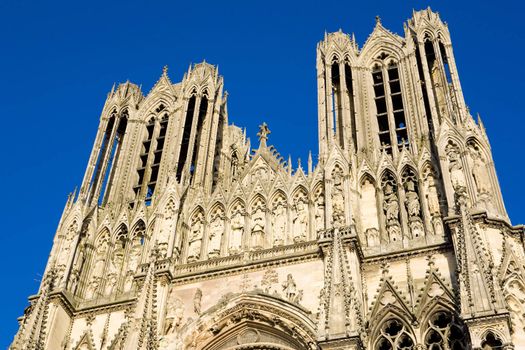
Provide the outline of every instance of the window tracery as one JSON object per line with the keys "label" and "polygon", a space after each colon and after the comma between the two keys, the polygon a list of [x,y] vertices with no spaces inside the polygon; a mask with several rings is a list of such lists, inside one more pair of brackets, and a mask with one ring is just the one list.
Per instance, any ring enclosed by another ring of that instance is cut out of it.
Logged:
{"label": "window tracery", "polygon": [[406,326],[398,319],[393,318],[384,322],[380,330],[380,334],[376,342],[374,349],[377,350],[410,350],[414,349],[414,342]]}
{"label": "window tracery", "polygon": [[447,311],[439,311],[432,315],[428,321],[427,329],[424,338],[426,348],[430,350],[458,350],[469,349],[468,333],[464,325],[461,324],[456,316]]}

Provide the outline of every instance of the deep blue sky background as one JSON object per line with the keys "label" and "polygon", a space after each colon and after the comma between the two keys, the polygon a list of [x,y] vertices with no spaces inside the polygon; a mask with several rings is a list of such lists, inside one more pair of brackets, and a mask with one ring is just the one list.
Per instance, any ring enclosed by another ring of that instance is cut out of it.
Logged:
{"label": "deep blue sky background", "polygon": [[309,150],[317,154],[317,123],[315,54],[317,42],[322,39],[324,30],[354,32],[361,46],[374,27],[374,16],[381,15],[384,26],[402,35],[403,21],[412,16],[412,9],[422,9],[429,5],[449,23],[460,77],[467,102],[473,112],[480,112],[488,131],[507,209],[513,223],[525,223],[525,213],[521,210],[525,191],[522,180],[525,161],[522,145],[524,141],[524,47],[523,6],[521,1],[359,1],[357,5],[350,1],[238,1],[129,1],[122,2],[74,1],[54,2],[15,0],[2,0],[0,5],[0,113],[2,124],[0,182],[4,189],[0,209],[3,224],[0,233],[0,259],[3,283],[0,289],[0,348],[7,348],[17,328],[16,320],[27,304],[27,297],[37,291],[41,274],[50,251],[54,233],[68,193],[80,184],[95,135],[102,105],[113,83],[131,80],[149,91],[167,63],[172,81],[179,81],[190,62],[207,61],[218,65],[229,94],[229,121],[246,127],[253,141],[258,125],[265,120],[271,128],[270,143],[274,144],[283,156],[306,159]]}

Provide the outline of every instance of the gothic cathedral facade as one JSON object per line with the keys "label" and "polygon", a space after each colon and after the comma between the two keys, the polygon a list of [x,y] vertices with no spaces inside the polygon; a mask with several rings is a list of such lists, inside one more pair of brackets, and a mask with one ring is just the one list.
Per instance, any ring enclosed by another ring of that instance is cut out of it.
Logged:
{"label": "gothic cathedral facade", "polygon": [[170,81],[166,68],[148,95],[128,81],[109,92],[81,188],[66,203],[39,291],[30,300],[10,349],[123,349],[219,350],[264,349],[525,349],[525,258],[523,226],[511,226],[504,205],[485,129],[479,117],[475,121],[465,104],[448,28],[429,8],[415,13],[404,25],[404,38],[385,29],[379,21],[361,49],[353,37],[340,31],[327,34],[317,47],[319,160],[294,168],[269,143],[269,127],[263,123],[253,146],[242,129],[228,123],[227,94],[217,68],[205,62],[190,66],[180,83]]}

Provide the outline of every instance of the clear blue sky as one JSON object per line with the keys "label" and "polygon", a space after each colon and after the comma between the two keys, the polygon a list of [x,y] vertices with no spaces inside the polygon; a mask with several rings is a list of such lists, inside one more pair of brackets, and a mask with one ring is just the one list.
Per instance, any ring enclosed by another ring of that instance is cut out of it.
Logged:
{"label": "clear blue sky", "polygon": [[102,105],[113,83],[128,80],[140,84],[147,93],[161,73],[162,67],[167,64],[172,81],[179,81],[190,62],[207,61],[218,65],[228,91],[230,122],[246,127],[253,141],[259,124],[266,120],[272,131],[270,140],[284,156],[306,159],[309,150],[317,153],[317,125],[315,49],[325,30],[354,32],[361,46],[373,29],[375,15],[381,15],[384,26],[402,35],[402,23],[411,16],[413,8],[422,9],[429,5],[449,23],[461,80],[467,102],[473,112],[481,114],[489,134],[506,205],[513,223],[525,223],[525,214],[521,209],[525,191],[522,180],[525,158],[522,148],[525,133],[523,85],[525,80],[523,58],[525,51],[524,8],[520,1],[360,1],[358,6],[351,1],[215,1],[147,1],[103,2],[2,0],[0,4],[0,110],[2,122],[2,161],[0,181],[6,191],[0,207],[4,224],[0,232],[0,258],[3,282],[0,294],[3,304],[0,316],[0,349],[8,346],[17,328],[16,318],[22,314],[28,296],[36,292],[51,247],[52,239],[68,193],[80,184],[95,135]]}

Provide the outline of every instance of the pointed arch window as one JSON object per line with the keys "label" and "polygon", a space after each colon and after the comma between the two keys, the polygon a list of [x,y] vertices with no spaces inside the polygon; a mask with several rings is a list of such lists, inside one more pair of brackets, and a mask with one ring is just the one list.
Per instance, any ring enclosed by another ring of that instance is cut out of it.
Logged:
{"label": "pointed arch window", "polygon": [[458,350],[465,350],[470,348],[469,344],[468,333],[463,324],[459,322],[458,317],[447,311],[438,311],[429,318],[426,333],[425,331],[424,340],[426,348],[430,350],[443,350],[447,349]]}
{"label": "pointed arch window", "polygon": [[111,140],[109,157],[107,162],[103,180],[101,187],[102,190],[98,198],[98,205],[105,205],[111,190],[119,159],[128,121],[128,114],[127,110],[124,110],[119,117],[116,125],[116,129],[113,133],[113,139]]}
{"label": "pointed arch window", "polygon": [[[151,117],[145,127],[146,131],[139,158],[139,163],[137,171],[138,179],[134,191],[136,199],[144,197],[146,205],[150,205],[156,187],[161,164],[165,141],[169,120],[169,115],[166,113],[159,118]],[[165,109],[162,103],[156,112],[161,112]]]}
{"label": "pointed arch window", "polygon": [[179,156],[176,174],[177,180],[180,181],[182,176],[188,154],[189,145],[190,143],[191,129],[196,102],[197,97],[194,90],[189,100],[185,119]]}
{"label": "pointed arch window", "polygon": [[386,321],[382,326],[380,330],[380,334],[377,339],[375,343],[374,350],[410,350],[415,349],[414,342],[410,335],[408,330],[404,323],[397,319],[393,318]]}
{"label": "pointed arch window", "polygon": [[409,144],[408,140],[408,136],[401,85],[398,67],[395,63],[391,62],[388,66],[377,64],[372,71],[372,78],[375,97],[376,113],[378,128],[379,141],[382,149],[391,155],[393,145],[397,145],[400,148]]}

